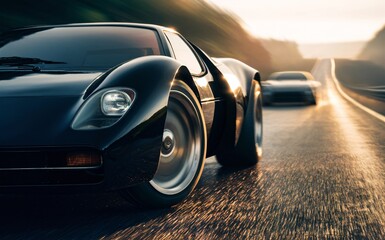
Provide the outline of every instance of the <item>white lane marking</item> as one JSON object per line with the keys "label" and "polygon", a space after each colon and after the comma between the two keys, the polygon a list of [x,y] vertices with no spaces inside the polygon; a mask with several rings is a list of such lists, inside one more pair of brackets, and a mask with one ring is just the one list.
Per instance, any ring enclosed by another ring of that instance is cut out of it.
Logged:
{"label": "white lane marking", "polygon": [[337,79],[335,73],[335,63],[334,59],[330,59],[331,63],[331,69],[332,79],[339,93],[347,100],[364,111],[376,118],[385,123],[385,116],[382,115],[374,111],[359,103],[353,99],[344,92],[343,91],[340,86],[340,84]]}

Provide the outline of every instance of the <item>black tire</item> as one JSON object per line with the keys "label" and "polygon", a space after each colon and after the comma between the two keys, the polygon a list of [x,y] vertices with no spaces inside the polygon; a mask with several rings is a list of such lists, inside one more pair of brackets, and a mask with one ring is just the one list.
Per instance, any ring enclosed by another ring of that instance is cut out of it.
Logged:
{"label": "black tire", "polygon": [[253,81],[249,97],[249,101],[248,106],[246,112],[245,119],[243,124],[238,142],[235,146],[228,146],[217,153],[216,157],[218,162],[223,166],[248,166],[256,164],[262,157],[262,138],[263,132],[262,109],[262,102],[261,89],[259,84],[255,81]]}
{"label": "black tire", "polygon": [[183,82],[175,80],[171,90],[169,100],[160,158],[157,172],[152,180],[130,188],[121,191],[122,196],[136,205],[147,208],[159,208],[172,206],[182,201],[192,192],[199,180],[203,171],[206,152],[207,137],[202,110],[198,100],[188,85]]}

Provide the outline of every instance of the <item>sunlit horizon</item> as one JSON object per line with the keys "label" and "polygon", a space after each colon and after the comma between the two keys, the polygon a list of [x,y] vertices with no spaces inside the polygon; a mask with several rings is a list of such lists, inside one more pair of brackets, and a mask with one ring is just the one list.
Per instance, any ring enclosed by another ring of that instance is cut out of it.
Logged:
{"label": "sunlit horizon", "polygon": [[294,41],[300,44],[310,44],[352,42],[360,42],[370,40],[385,24],[385,1],[381,0],[353,1],[349,0],[329,1],[316,1],[298,0],[286,1],[280,0],[258,1],[251,2],[247,0],[206,0],[225,10],[233,13],[238,16],[245,28],[255,36],[261,38]]}

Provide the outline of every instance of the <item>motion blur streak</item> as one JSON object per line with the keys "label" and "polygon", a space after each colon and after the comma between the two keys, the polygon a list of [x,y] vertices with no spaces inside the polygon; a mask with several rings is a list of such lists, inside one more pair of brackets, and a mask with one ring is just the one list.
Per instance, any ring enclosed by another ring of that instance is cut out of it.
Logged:
{"label": "motion blur streak", "polygon": [[131,208],[115,194],[93,195],[0,195],[0,239],[220,239],[385,239],[385,124],[344,99],[337,92],[331,79],[332,73],[331,60],[320,60],[313,69],[313,75],[323,83],[323,99],[318,106],[277,106],[264,108],[264,156],[261,162],[255,167],[243,169],[231,169],[221,168],[214,158],[208,159],[201,181],[191,196],[175,208],[163,210],[141,211]]}
{"label": "motion blur streak", "polygon": [[[330,83],[327,89],[330,103],[332,103],[334,117],[338,120],[339,132],[342,134],[339,136],[345,140],[341,141],[341,148],[347,150],[353,157],[351,162],[354,173],[356,177],[356,181],[368,190],[375,192],[385,192],[385,183],[381,177],[383,177],[385,172],[384,163],[383,165],[384,156],[378,149],[375,142],[367,134],[360,125],[356,123],[366,117],[362,116],[362,112],[355,111],[351,111],[351,105],[347,104],[345,99],[349,100],[351,102],[356,106],[360,106],[362,110],[372,115],[367,117],[374,117],[382,121],[384,117],[378,113],[374,115],[365,109],[368,109],[350,98],[350,97],[343,99],[339,94],[343,93],[339,86],[334,74],[334,60],[322,60],[319,68],[325,67],[333,70],[323,72],[330,72],[331,76],[327,76],[327,81]],[[376,195],[372,195],[368,201],[379,202],[382,207],[385,205],[384,199],[378,199]],[[382,224],[385,224],[385,215],[375,211],[371,213],[378,216],[376,216]],[[381,116],[380,119],[377,115]],[[365,208],[364,210],[369,210]]]}

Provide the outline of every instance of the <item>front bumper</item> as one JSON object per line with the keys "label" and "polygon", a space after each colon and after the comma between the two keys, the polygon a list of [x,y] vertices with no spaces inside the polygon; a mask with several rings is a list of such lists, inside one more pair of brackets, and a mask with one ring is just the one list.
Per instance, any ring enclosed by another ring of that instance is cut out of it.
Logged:
{"label": "front bumper", "polygon": [[[105,150],[92,148],[76,147],[44,147],[0,149],[0,192],[19,191],[50,190],[77,192],[78,189],[82,192],[107,191],[120,189],[135,185],[146,181],[150,181],[155,173],[159,159],[161,138],[161,137],[143,138],[123,139],[117,142]],[[90,153],[100,160],[89,163],[77,165],[68,161],[69,156],[73,156],[75,154],[79,154]]]}
{"label": "front bumper", "polygon": [[264,102],[269,103],[306,103],[314,101],[314,97],[312,91],[271,91],[267,92],[263,92],[263,98]]}
{"label": "front bumper", "polygon": [[0,187],[5,186],[26,186],[57,185],[80,184],[90,184],[102,182],[104,177],[102,156],[100,152],[94,149],[88,148],[29,148],[21,149],[18,148],[14,149],[0,149]]}

